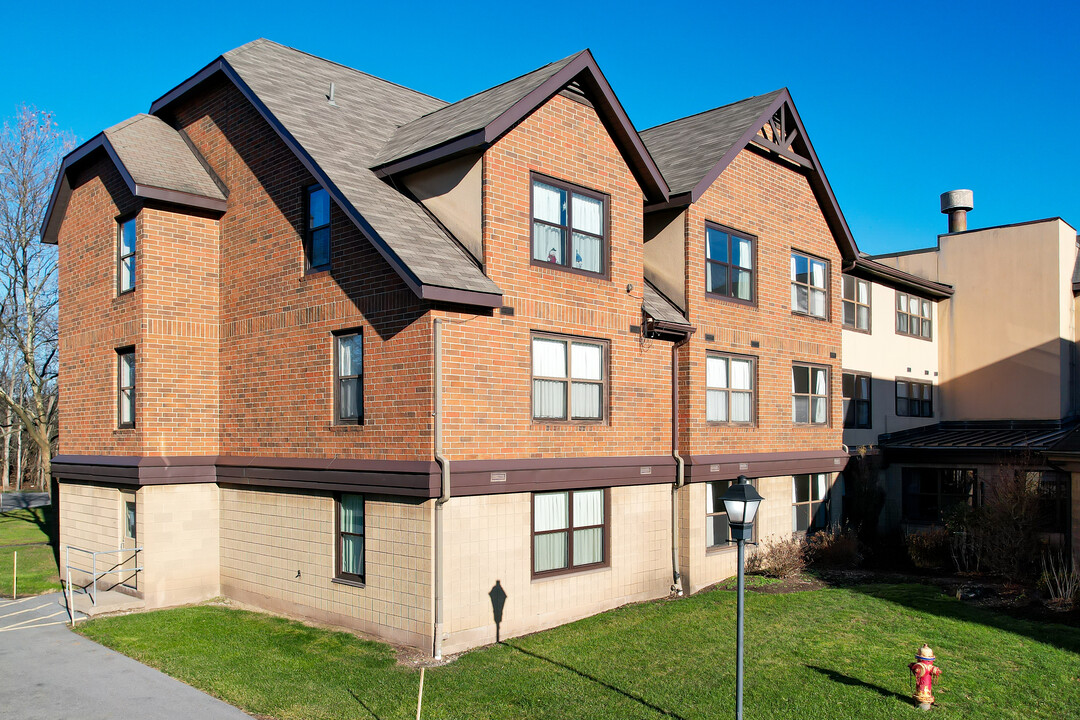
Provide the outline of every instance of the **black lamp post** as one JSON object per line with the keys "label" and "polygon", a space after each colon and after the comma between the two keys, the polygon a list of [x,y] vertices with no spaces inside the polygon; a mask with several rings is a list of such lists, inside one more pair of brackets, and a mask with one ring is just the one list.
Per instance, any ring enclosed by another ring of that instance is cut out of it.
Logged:
{"label": "black lamp post", "polygon": [[728,518],[732,538],[736,541],[738,554],[737,591],[737,652],[736,675],[736,720],[743,720],[743,672],[744,584],[745,542],[752,536],[752,526],[762,498],[745,475],[740,475],[735,483],[730,486],[722,498]]}

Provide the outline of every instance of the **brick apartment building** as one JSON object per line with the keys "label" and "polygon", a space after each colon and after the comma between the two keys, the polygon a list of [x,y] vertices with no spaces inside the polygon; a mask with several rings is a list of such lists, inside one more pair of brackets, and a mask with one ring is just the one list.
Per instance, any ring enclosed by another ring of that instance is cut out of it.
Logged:
{"label": "brick apartment building", "polygon": [[622,604],[700,589],[736,572],[719,496],[738,474],[752,476],[764,498],[757,536],[786,535],[826,524],[839,512],[829,493],[846,458],[841,435],[841,270],[859,254],[787,90],[749,99],[637,133],[588,50],[452,104],[263,39],[219,57],[138,115],[99,134],[65,159],[42,231],[44,241],[58,243],[60,268],[60,453],[52,464],[59,490],[62,549],[130,550],[115,557],[142,570],[119,576],[126,589],[154,608],[224,595],[258,607],[344,626],[441,654],[548,627]]}

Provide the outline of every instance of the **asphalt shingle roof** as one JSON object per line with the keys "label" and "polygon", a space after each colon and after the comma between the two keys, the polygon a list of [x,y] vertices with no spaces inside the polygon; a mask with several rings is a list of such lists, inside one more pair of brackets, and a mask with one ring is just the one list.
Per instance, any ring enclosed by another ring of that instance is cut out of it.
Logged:
{"label": "asphalt shingle roof", "polygon": [[709,173],[768,107],[784,91],[778,90],[767,94],[753,97],[642,131],[638,133],[668,184],[673,195],[689,192]]}
{"label": "asphalt shingle roof", "polygon": [[[421,284],[500,295],[501,290],[445,231],[426,213],[422,207],[380,179],[369,169],[377,154],[401,126],[445,106],[445,102],[358,71],[260,38],[222,56],[282,127],[299,143],[388,248]],[[328,99],[331,81],[335,84],[334,105]]]}
{"label": "asphalt shingle roof", "polygon": [[225,195],[178,132],[157,117],[141,113],[105,130],[104,134],[124,167],[137,185],[175,191],[217,200],[225,200]]}
{"label": "asphalt shingle roof", "polygon": [[375,158],[374,165],[383,165],[440,145],[484,128],[584,52],[582,51],[509,81],[433,111],[404,125],[397,130]]}
{"label": "asphalt shingle roof", "polygon": [[689,326],[689,321],[675,305],[652,286],[647,280],[643,285],[643,305],[646,313],[655,320]]}

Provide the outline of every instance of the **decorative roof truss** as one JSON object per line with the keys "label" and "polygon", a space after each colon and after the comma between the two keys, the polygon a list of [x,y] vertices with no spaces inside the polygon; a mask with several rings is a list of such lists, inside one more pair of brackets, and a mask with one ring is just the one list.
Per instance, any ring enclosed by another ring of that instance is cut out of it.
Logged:
{"label": "decorative roof truss", "polygon": [[802,167],[809,169],[814,169],[813,162],[805,156],[803,148],[805,144],[798,131],[797,124],[794,120],[790,106],[785,101],[752,138],[752,142],[759,148],[776,154]]}

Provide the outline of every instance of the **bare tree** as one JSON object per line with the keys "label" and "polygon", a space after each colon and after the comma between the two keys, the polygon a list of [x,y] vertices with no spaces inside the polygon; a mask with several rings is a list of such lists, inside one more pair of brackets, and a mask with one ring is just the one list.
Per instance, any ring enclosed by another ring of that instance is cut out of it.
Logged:
{"label": "bare tree", "polygon": [[38,233],[62,156],[74,145],[73,137],[58,130],[52,114],[23,105],[11,121],[6,121],[0,131],[0,346],[9,348],[14,359],[10,367],[10,382],[0,382],[0,401],[21,426],[20,441],[24,431],[37,452],[37,479],[47,483],[52,452],[57,435],[57,256],[55,247],[39,242]]}

